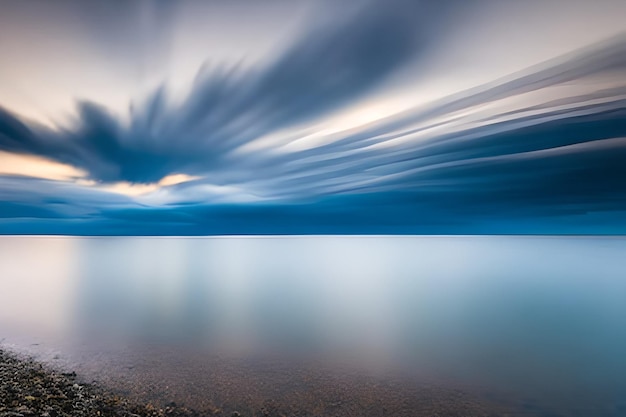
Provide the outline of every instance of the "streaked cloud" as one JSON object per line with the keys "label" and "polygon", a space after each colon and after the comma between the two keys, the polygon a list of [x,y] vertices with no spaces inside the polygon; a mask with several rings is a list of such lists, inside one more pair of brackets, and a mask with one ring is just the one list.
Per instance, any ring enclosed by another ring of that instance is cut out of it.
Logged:
{"label": "streaked cloud", "polygon": [[[367,2],[358,7],[343,7],[334,17],[327,5],[289,43],[253,65],[209,62],[197,71],[187,95],[174,94],[166,80],[155,84],[149,94],[134,99],[127,114],[98,103],[98,97],[76,101],[76,112],[72,117],[46,124],[24,118],[6,102],[0,112],[0,186],[5,218],[63,218],[47,228],[90,234],[114,224],[107,232],[184,234],[209,233],[333,232],[448,233],[510,231],[523,224],[523,230],[610,232],[613,219],[626,215],[626,35],[618,30],[608,39],[582,44],[540,63],[528,57],[529,67],[430,100],[419,94],[437,51],[455,40],[470,50],[490,46],[462,43],[463,30],[490,2],[394,2]],[[176,31],[169,14],[185,13],[184,4],[169,11],[152,2],[157,12],[148,31],[166,38]],[[42,224],[18,222],[0,224],[0,230],[38,229]],[[52,204],[46,188],[54,181],[58,197]],[[590,225],[577,228],[574,217]],[[15,186],[20,180],[29,183],[22,190]]]}

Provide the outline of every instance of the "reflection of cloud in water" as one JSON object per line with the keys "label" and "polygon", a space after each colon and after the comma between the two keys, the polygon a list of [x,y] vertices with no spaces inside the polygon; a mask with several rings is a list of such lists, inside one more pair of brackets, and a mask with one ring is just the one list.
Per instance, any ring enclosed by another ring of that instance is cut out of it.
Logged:
{"label": "reflection of cloud in water", "polygon": [[572,394],[583,387],[586,392],[607,396],[626,394],[622,376],[626,371],[626,330],[623,325],[626,309],[622,299],[626,289],[623,238],[449,237],[320,237],[178,238],[1,238],[0,276],[9,292],[0,293],[0,327],[8,322],[22,327],[23,332],[43,339],[52,331],[72,342],[72,350],[84,355],[94,368],[131,361],[127,350],[170,352],[145,359],[159,363],[192,352],[209,357],[217,355],[245,361],[277,356],[284,362],[306,363],[319,359],[370,370],[391,370],[400,367],[403,372],[434,375],[551,395],[556,391]]}
{"label": "reflection of cloud in water", "polygon": [[[518,364],[508,364],[509,372],[521,372],[526,365],[556,367],[561,350],[567,346],[573,356],[585,359],[599,339],[626,346],[610,317],[610,310],[624,311],[613,295],[620,282],[609,280],[620,272],[613,262],[620,240],[606,240],[607,248],[586,245],[586,240],[517,239],[509,238],[293,238],[161,239],[90,239],[82,241],[81,331],[125,343],[155,342],[178,345],[204,345],[217,352],[243,356],[264,352],[351,357],[377,362],[391,360],[454,370],[471,368],[474,361],[481,362],[483,370],[497,373],[497,355],[518,357]],[[587,254],[597,252],[609,262],[601,262]],[[572,251],[580,255],[574,262],[570,259]],[[583,335],[593,332],[593,340]],[[565,368],[572,364],[560,361]]]}
{"label": "reflection of cloud in water", "polygon": [[205,274],[206,268],[197,264],[207,258],[195,255],[192,241],[182,240],[177,241],[154,238],[150,239],[90,239],[85,241],[81,263],[84,267],[81,294],[81,308],[78,315],[81,331],[95,336],[119,338],[122,343],[134,340],[153,339],[157,341],[193,340],[202,339],[213,329],[211,310],[215,304],[211,297],[216,295],[207,286],[211,281]]}
{"label": "reflection of cloud in water", "polygon": [[79,243],[72,239],[53,237],[16,237],[0,238],[0,325],[4,330],[9,326],[22,335],[62,335],[67,332],[72,316],[75,299],[76,273],[76,266],[73,261]]}

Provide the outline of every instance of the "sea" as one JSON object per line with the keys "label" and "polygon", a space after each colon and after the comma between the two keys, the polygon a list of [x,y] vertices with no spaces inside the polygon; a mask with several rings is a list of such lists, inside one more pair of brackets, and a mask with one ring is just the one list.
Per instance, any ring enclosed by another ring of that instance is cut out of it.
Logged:
{"label": "sea", "polygon": [[626,416],[626,237],[578,236],[231,236],[209,237],[110,237],[4,236],[0,238],[0,348],[31,356],[56,368],[74,371],[80,381],[96,383],[122,395],[163,405],[173,402],[197,409],[221,409],[225,416],[236,411],[244,415],[284,414],[362,416],[477,415],[540,416]]}

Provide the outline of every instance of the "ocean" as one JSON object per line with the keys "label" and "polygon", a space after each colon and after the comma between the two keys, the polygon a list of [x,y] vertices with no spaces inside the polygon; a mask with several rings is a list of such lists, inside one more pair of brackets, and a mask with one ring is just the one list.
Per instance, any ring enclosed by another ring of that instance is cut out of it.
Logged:
{"label": "ocean", "polygon": [[308,409],[310,415],[420,415],[438,407],[488,407],[521,416],[626,416],[626,237],[506,236],[257,236],[235,237],[101,237],[0,236],[0,347],[29,354],[58,367],[73,370],[85,381],[95,381],[121,393],[145,401],[182,403],[201,408],[209,403],[226,410],[252,410],[269,405],[288,410]]}

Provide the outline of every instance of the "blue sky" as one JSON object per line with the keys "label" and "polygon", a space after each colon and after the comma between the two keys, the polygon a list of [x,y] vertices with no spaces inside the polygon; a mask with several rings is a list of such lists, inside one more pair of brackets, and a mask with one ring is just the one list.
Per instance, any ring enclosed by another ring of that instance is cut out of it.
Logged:
{"label": "blue sky", "polygon": [[500,233],[567,234],[626,234],[626,36],[622,18],[626,13],[626,3],[619,1],[563,1],[525,2],[486,0],[458,1],[363,1],[353,2],[297,1],[241,2],[153,1],[118,2],[5,0],[0,8],[0,233],[161,235],[300,233],[453,234]]}

